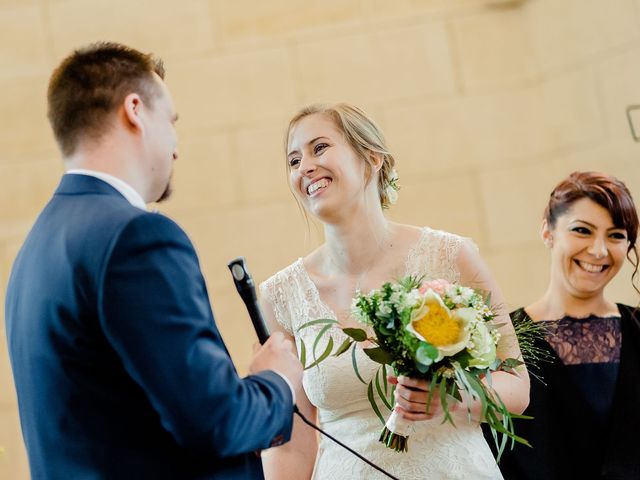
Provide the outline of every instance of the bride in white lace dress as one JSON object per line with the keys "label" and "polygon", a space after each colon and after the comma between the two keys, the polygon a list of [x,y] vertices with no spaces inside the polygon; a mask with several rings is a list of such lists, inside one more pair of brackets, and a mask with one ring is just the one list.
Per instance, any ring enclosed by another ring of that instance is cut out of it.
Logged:
{"label": "bride in white lace dress", "polygon": [[[305,209],[324,224],[325,244],[276,274],[261,285],[261,304],[272,331],[279,330],[294,338],[299,347],[300,336],[311,347],[318,329],[312,327],[297,332],[302,324],[318,318],[334,318],[344,325],[356,325],[349,315],[351,301],[357,290],[366,291],[379,287],[385,282],[411,274],[431,279],[440,278],[491,291],[493,305],[503,305],[502,296],[481,259],[472,241],[446,232],[394,223],[387,220],[383,212],[395,195],[394,162],[377,127],[360,109],[343,104],[328,107],[312,106],[302,110],[290,122],[287,140],[287,156],[292,191]],[[477,421],[468,422],[466,404],[454,405],[455,427],[443,421],[442,410],[434,395],[430,411],[425,412],[429,383],[401,377],[397,381],[395,409],[407,419],[414,420],[415,432],[410,436],[408,453],[397,453],[378,442],[382,425],[369,404],[366,386],[358,380],[352,367],[350,354],[329,359],[304,373],[303,388],[297,387],[297,405],[306,417],[317,421],[322,428],[397,477],[403,479],[491,479],[502,478]],[[266,479],[381,479],[386,477],[324,437],[318,438],[315,432],[296,418],[291,443],[262,453]],[[521,413],[528,405],[529,379],[525,368],[516,375],[500,372],[493,375],[492,384],[511,412]],[[521,356],[508,314],[500,312],[502,338],[497,353],[503,358]],[[368,380],[378,367],[359,349],[356,356],[361,375]],[[441,205],[424,205],[424,209],[447,207],[444,199]],[[478,419],[479,405],[473,404],[472,416]],[[340,330],[332,335],[339,344],[343,334]]]}

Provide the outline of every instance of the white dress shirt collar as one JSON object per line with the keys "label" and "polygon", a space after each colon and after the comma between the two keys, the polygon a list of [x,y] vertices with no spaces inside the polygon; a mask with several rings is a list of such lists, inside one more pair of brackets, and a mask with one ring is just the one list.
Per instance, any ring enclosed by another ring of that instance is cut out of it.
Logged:
{"label": "white dress shirt collar", "polygon": [[102,172],[85,169],[71,169],[66,172],[68,174],[77,174],[91,176],[99,179],[109,184],[125,197],[132,205],[141,209],[146,210],[146,205],[141,195],[132,187],[127,183],[120,179],[112,175]]}

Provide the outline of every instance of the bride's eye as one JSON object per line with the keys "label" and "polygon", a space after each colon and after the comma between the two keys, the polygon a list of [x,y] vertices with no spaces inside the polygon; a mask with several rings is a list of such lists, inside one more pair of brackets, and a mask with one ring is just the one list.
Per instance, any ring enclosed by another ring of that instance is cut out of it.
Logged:
{"label": "bride's eye", "polygon": [[314,148],[314,152],[316,155],[320,153],[329,146],[325,143],[318,143]]}
{"label": "bride's eye", "polygon": [[290,168],[293,168],[299,165],[300,162],[300,158],[298,157],[293,157],[291,158],[290,158],[288,163]]}

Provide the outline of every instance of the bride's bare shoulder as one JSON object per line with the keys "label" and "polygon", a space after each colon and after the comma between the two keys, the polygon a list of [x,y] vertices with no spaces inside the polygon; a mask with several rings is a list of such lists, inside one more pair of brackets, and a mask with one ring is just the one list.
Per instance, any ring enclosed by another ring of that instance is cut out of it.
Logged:
{"label": "bride's bare shoulder", "polygon": [[394,238],[395,236],[396,241],[400,241],[405,242],[409,245],[413,245],[419,240],[423,233],[425,227],[420,227],[412,225],[407,224],[393,223],[393,228],[395,232]]}

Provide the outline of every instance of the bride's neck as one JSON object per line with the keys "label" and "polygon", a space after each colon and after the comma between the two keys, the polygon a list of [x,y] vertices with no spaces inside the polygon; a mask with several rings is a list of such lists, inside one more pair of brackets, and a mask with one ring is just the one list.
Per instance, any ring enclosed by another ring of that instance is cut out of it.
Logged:
{"label": "bride's neck", "polygon": [[325,257],[339,269],[346,273],[357,274],[370,267],[372,263],[391,247],[394,227],[381,213],[379,216],[369,216],[364,219],[356,219],[336,225],[325,225],[325,242],[324,251]]}

